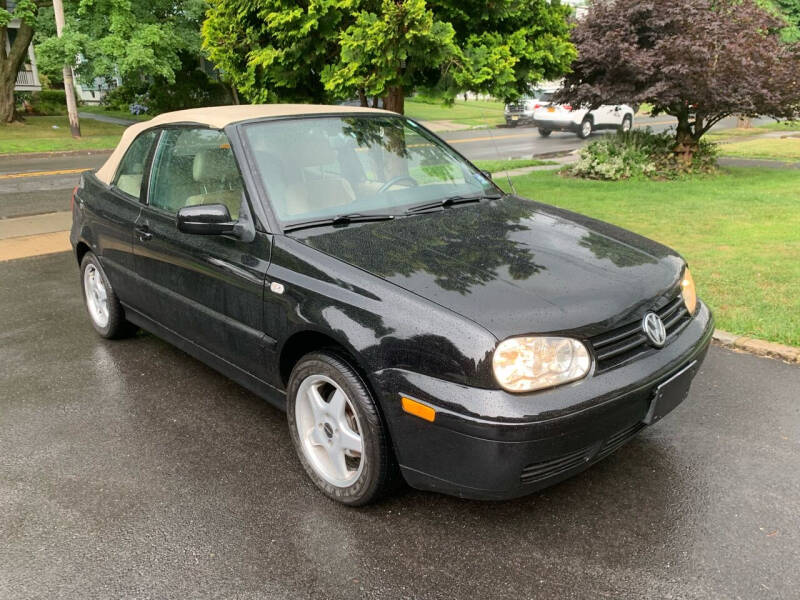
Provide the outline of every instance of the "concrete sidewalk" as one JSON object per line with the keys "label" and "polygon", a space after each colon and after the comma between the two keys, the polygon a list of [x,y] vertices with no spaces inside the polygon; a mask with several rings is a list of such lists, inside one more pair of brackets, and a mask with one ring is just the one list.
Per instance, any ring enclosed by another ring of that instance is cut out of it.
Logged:
{"label": "concrete sidewalk", "polygon": [[0,219],[0,262],[70,250],[69,235],[72,219],[70,211],[62,211],[39,215],[4,219]]}

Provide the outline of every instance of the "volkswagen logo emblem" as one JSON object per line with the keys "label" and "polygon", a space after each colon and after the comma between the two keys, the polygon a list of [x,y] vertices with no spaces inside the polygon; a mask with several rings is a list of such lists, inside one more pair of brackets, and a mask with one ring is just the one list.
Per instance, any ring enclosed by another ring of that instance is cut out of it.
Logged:
{"label": "volkswagen logo emblem", "polygon": [[657,314],[649,311],[644,317],[642,321],[642,329],[647,338],[652,345],[659,348],[663,346],[666,340],[666,331],[663,322]]}

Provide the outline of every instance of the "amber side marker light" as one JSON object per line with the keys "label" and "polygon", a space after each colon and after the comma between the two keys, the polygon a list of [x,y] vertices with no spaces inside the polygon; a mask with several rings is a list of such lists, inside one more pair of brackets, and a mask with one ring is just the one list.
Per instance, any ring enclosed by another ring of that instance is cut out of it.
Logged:
{"label": "amber side marker light", "polygon": [[407,397],[402,397],[402,407],[405,412],[431,422],[435,421],[436,412],[434,409],[422,403]]}

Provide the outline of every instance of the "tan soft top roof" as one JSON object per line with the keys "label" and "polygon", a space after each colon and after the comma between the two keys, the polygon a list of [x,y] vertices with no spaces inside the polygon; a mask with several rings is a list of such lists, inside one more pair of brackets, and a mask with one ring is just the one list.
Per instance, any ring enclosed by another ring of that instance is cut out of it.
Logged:
{"label": "tan soft top roof", "polygon": [[96,173],[97,178],[105,183],[110,184],[121,160],[133,140],[142,132],[156,126],[173,123],[194,123],[216,129],[221,129],[233,123],[252,119],[339,113],[361,113],[396,114],[384,110],[350,106],[299,104],[263,104],[261,105],[232,105],[189,109],[161,114],[148,121],[131,125],[125,130],[117,147],[104,164]]}

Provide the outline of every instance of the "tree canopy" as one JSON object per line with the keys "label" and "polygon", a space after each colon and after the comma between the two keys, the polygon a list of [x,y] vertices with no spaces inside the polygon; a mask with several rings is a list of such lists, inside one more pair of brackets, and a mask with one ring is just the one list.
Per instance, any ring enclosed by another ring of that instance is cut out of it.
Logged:
{"label": "tree canopy", "polygon": [[[52,21],[52,10],[43,10],[40,27],[43,32],[37,36],[37,57],[41,70],[47,74],[59,72],[63,64],[73,64],[78,75],[83,81],[90,81],[97,77],[112,77],[118,75],[124,80],[139,80],[149,77],[159,77],[171,83],[175,82],[175,74],[181,67],[181,56],[187,54],[199,56],[201,43],[199,31],[206,6],[205,0],[148,0],[144,2],[133,0],[64,0],[66,23],[62,38],[56,38]],[[78,55],[85,59],[76,65]]]}
{"label": "tree canopy", "polygon": [[370,96],[383,98],[388,108],[402,112],[404,96],[416,89],[435,90],[447,99],[464,90],[482,91],[508,100],[524,93],[531,82],[560,77],[576,54],[569,40],[569,8],[556,0],[498,0],[490,5],[474,0],[313,0],[304,4],[282,0],[212,0],[203,27],[203,42],[210,58],[249,101],[325,101]]}
{"label": "tree canopy", "polygon": [[665,113],[678,118],[677,135],[678,148],[691,155],[702,135],[722,119],[733,114],[787,118],[797,116],[800,109],[800,45],[783,43],[779,34],[785,23],[751,0],[673,0],[669,2],[596,0],[590,5],[588,14],[573,31],[573,39],[579,54],[560,94],[561,99],[579,105],[591,105],[647,102],[653,104],[653,114]]}

